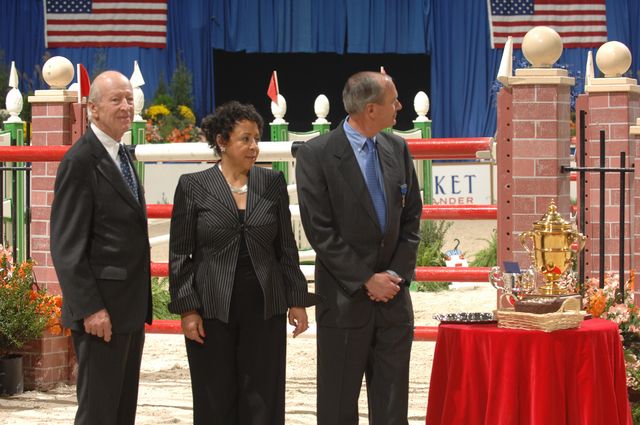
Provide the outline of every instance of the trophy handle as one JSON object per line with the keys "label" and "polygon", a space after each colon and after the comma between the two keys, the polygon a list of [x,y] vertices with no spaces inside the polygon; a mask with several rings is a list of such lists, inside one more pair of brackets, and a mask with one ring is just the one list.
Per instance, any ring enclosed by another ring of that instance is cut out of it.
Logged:
{"label": "trophy handle", "polygon": [[504,292],[500,297],[500,304],[503,305],[507,304],[511,306],[514,306],[516,301],[517,301],[517,297],[512,293],[508,292],[510,293]]}
{"label": "trophy handle", "polygon": [[497,282],[503,282],[504,285],[503,279],[502,272],[499,266],[495,266],[490,269],[489,276],[489,281],[492,286],[496,289],[503,289],[503,286],[499,286]]}
{"label": "trophy handle", "polygon": [[526,231],[520,234],[520,242],[522,246],[527,252],[530,256],[533,256],[533,250],[528,247],[526,243],[528,237],[531,242],[531,245],[534,246],[534,233],[531,231]]}
{"label": "trophy handle", "polygon": [[586,243],[586,236],[581,234],[582,233],[575,233],[571,235],[572,237],[572,243],[577,241],[578,245],[577,252],[581,251],[584,247]]}

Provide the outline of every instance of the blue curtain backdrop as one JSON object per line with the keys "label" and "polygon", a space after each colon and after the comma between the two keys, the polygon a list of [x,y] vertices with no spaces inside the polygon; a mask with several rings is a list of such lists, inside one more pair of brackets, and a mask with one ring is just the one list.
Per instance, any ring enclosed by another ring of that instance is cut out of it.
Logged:
{"label": "blue curtain backdrop", "polygon": [[[0,3],[0,48],[5,52],[5,61],[15,60],[19,71],[27,73],[33,84],[29,88],[26,81],[22,81],[22,90],[43,88],[33,73],[34,67],[42,65],[45,54],[65,56],[75,63],[81,62],[90,70],[105,57],[105,67],[122,71],[126,75],[131,75],[134,60],[138,60],[147,84],[143,88],[147,100],[151,99],[162,74],[167,82],[181,56],[194,76],[195,111],[200,118],[214,108],[212,49],[266,53],[317,52],[372,54],[376,53],[423,54],[431,55],[431,114],[434,137],[464,137],[493,135],[496,127],[495,95],[498,88],[495,78],[502,53],[501,49],[490,49],[487,4],[484,0],[168,0],[168,41],[166,49],[125,48],[96,49],[92,48],[63,48],[44,50],[43,0],[5,0]],[[629,47],[634,58],[631,70],[632,77],[638,78],[640,47],[640,4],[637,0],[607,0],[607,26],[609,40],[621,41]],[[582,91],[587,49],[565,49],[557,65],[567,68],[577,80],[576,94]],[[519,49],[514,56],[515,67],[527,66]],[[401,99],[407,105],[413,99]]]}
{"label": "blue curtain backdrop", "polygon": [[[134,48],[64,48],[44,49],[44,9],[42,0],[5,0],[0,2],[0,48],[5,52],[5,62],[15,61],[18,72],[28,74],[31,84],[21,76],[21,90],[25,93],[29,90],[47,88],[45,84],[39,81],[34,69],[43,64],[45,55],[66,57],[73,63],[82,63],[88,70],[91,75],[96,66],[118,70],[129,77],[133,71],[133,61],[138,60],[146,84],[142,87],[146,100],[151,100],[161,76],[168,83],[180,57],[184,60],[193,75],[194,87],[194,109],[199,116],[214,108],[212,49],[210,44],[211,18],[213,14],[213,4],[206,0],[192,0],[188,2],[177,0],[169,0],[168,7],[167,49]],[[194,7],[185,7],[186,3]]]}

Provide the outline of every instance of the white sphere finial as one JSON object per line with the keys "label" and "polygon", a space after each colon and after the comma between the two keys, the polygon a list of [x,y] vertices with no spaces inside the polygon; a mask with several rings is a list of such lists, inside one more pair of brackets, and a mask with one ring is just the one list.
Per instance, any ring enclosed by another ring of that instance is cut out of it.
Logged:
{"label": "white sphere finial", "polygon": [[526,59],[531,63],[533,68],[550,68],[561,56],[563,49],[563,43],[559,34],[552,28],[544,26],[537,26],[528,31],[524,37],[522,43],[522,51]]}
{"label": "white sphere finial", "polygon": [[73,64],[66,58],[61,56],[55,56],[47,60],[43,66],[42,71],[43,78],[48,85],[53,89],[66,89],[70,82],[73,80],[75,73]]}
{"label": "white sphere finial", "polygon": [[598,67],[605,75],[605,77],[619,77],[628,71],[631,65],[632,59],[631,53],[627,46],[620,42],[616,41],[609,41],[601,46],[596,53],[596,63]]}
{"label": "white sphere finial", "polygon": [[426,116],[429,110],[430,106],[430,102],[428,97],[426,93],[422,91],[419,91],[414,98],[414,109],[417,115],[418,115],[415,121],[421,122],[430,121]]}
{"label": "white sphere finial", "polygon": [[5,100],[6,108],[10,115],[6,122],[11,123],[22,122],[19,115],[23,107],[23,99],[18,87],[19,80],[18,79],[18,75],[14,61],[12,61],[9,79],[9,86],[13,88],[7,93]]}
{"label": "white sphere finial", "polygon": [[277,95],[278,102],[276,103],[272,101],[271,104],[271,111],[275,118],[272,124],[283,124],[287,122],[284,119],[287,110],[287,106],[285,98],[280,94]]}
{"label": "white sphere finial", "polygon": [[316,99],[314,103],[314,111],[317,117],[317,118],[314,124],[327,124],[329,123],[326,118],[328,115],[330,110],[330,106],[328,98],[324,94],[320,94]]}

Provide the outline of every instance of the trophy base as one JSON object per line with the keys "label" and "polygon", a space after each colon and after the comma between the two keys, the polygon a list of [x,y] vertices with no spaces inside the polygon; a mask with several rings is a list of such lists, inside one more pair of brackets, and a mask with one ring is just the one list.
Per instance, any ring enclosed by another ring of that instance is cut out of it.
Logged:
{"label": "trophy base", "polygon": [[559,285],[555,282],[549,282],[544,285],[539,287],[538,287],[535,293],[539,295],[568,295],[572,294],[568,289]]}

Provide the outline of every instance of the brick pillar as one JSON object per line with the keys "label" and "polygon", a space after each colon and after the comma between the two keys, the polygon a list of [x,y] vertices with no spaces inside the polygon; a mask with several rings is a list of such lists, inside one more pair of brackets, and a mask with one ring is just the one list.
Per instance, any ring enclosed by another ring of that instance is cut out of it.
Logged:
{"label": "brick pillar", "polygon": [[[50,211],[53,198],[53,190],[58,162],[34,162],[32,166],[31,189],[31,257],[37,262],[34,271],[39,285],[52,294],[60,294],[60,288],[50,255]],[[49,389],[60,383],[71,383],[75,381],[75,360],[70,337],[50,334],[46,331],[42,338],[29,343],[21,350],[24,357],[25,389]],[[32,106],[32,146],[70,145],[72,141],[72,131],[75,115],[72,102],[76,101],[76,93],[63,90],[38,90],[35,95],[28,98]]]}
{"label": "brick pillar", "polygon": [[517,70],[515,76],[508,78],[508,88],[502,88],[498,101],[497,149],[498,167],[498,200],[500,204],[498,211],[498,262],[501,267],[504,261],[517,261],[523,270],[531,265],[530,257],[520,244],[519,235],[528,229],[546,213],[550,202],[554,200],[562,217],[569,221],[570,209],[570,177],[568,173],[560,173],[561,166],[568,166],[570,161],[570,88],[576,81],[568,76],[567,70],[555,69],[530,68]]}
{"label": "brick pillar", "polygon": [[[630,135],[630,128],[640,116],[640,88],[634,79],[626,78],[595,78],[585,89],[584,101],[580,104],[587,110],[586,153],[586,167],[600,167],[600,132],[604,129],[605,139],[605,166],[618,168],[620,164],[620,152],[625,152],[627,157],[627,167],[635,166],[636,170],[640,170],[637,151],[638,140]],[[620,266],[619,240],[621,227],[620,218],[621,195],[620,190],[620,175],[616,173],[608,173],[605,178],[604,271],[618,273]],[[588,238],[585,248],[585,277],[599,277],[600,262],[599,258],[600,220],[600,177],[598,173],[587,173],[585,193],[582,197],[585,203],[585,231]],[[628,271],[637,268],[640,263],[637,254],[640,250],[640,238],[639,219],[636,215],[640,212],[637,185],[640,179],[637,172],[626,176],[624,239],[625,255],[624,259],[625,279],[629,277]]]}
{"label": "brick pillar", "polygon": [[[50,293],[60,293],[58,281],[51,259],[49,247],[50,209],[53,198],[53,189],[58,166],[58,162],[34,162],[32,166],[31,193],[31,256],[37,263],[34,268],[39,284],[47,288]],[[29,100],[32,105],[32,146],[71,145],[71,131],[72,103],[76,97],[62,95],[56,96],[30,96]]]}

